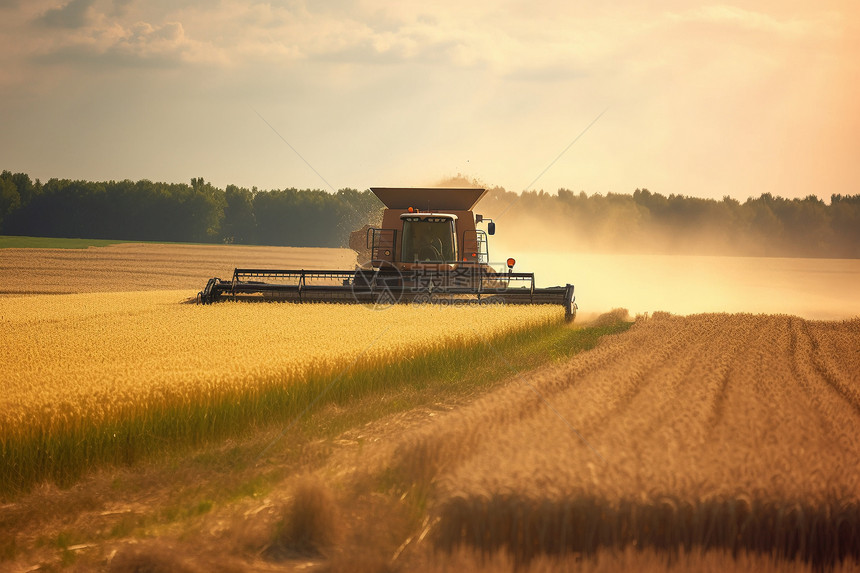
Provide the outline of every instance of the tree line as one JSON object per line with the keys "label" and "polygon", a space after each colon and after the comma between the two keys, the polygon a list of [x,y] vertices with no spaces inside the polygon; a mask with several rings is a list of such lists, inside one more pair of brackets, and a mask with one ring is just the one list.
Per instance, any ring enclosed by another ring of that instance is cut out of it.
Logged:
{"label": "tree line", "polygon": [[[525,249],[601,252],[602,251],[804,257],[860,258],[860,195],[832,195],[829,205],[812,194],[802,199],[786,199],[766,193],[742,202],[728,197],[718,200],[655,193],[639,188],[631,194],[592,194],[560,189],[557,194],[535,191],[518,194],[495,186],[478,205],[478,212],[497,219],[500,234]],[[4,171],[0,175],[0,234],[129,240],[332,247],[347,247],[349,233],[367,224],[379,224],[383,206],[369,190],[342,189],[334,193],[318,190],[240,188],[232,184],[221,190],[202,178],[193,178],[189,184],[130,180],[98,182],[62,179],[32,180],[27,174]]]}
{"label": "tree line", "polygon": [[318,190],[298,190],[294,188],[265,191],[229,186],[222,190],[199,178],[193,178],[189,184],[130,180],[99,182],[52,179],[44,183],[33,181],[27,174],[4,171],[0,175],[0,234],[54,237],[92,238],[151,241],[254,244],[264,245],[336,247],[346,246],[350,232],[380,217],[382,205],[369,190],[341,189],[336,194]]}
{"label": "tree line", "polygon": [[787,199],[765,193],[742,202],[729,197],[718,200],[676,195],[666,196],[638,188],[631,194],[588,195],[561,188],[556,195],[540,191],[515,194],[496,187],[479,206],[488,212],[505,213],[498,220],[500,230],[508,225],[518,245],[528,248],[598,252],[640,252],[674,254],[725,255],[794,257],[860,258],[860,195],[849,196],[832,194],[829,205],[814,195],[798,199]]}

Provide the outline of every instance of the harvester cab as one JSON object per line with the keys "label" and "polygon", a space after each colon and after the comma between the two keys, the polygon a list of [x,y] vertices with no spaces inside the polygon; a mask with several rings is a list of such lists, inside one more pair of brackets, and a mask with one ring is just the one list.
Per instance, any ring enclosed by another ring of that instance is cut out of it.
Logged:
{"label": "harvester cab", "polygon": [[409,271],[429,265],[439,267],[444,264],[454,270],[463,263],[472,264],[489,264],[487,233],[475,225],[485,220],[482,216],[473,214],[474,205],[485,195],[486,190],[475,188],[370,188],[385,206],[381,228],[366,230],[366,241],[371,257],[370,263],[376,268],[393,266],[403,271]]}
{"label": "harvester cab", "polygon": [[401,260],[410,263],[444,263],[457,260],[456,231],[457,216],[448,214],[420,213],[414,213],[401,215],[402,229]]}
{"label": "harvester cab", "polygon": [[574,320],[576,309],[573,284],[536,289],[534,274],[513,272],[515,261],[511,258],[506,261],[507,272],[497,272],[490,264],[488,236],[495,233],[495,222],[474,212],[474,207],[487,192],[481,188],[370,188],[385,206],[380,227],[362,229],[351,234],[350,243],[359,254],[360,267],[350,271],[305,270],[235,269],[231,281],[212,278],[198,295],[199,303],[212,303],[223,297],[289,300],[300,302],[334,302],[385,305],[394,303],[483,304],[557,304],[563,306],[567,320]]}

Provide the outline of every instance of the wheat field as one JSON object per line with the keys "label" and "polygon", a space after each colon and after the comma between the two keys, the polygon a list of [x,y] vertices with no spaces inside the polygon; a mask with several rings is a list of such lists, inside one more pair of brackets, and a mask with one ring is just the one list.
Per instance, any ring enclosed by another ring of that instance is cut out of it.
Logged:
{"label": "wheat field", "polygon": [[399,446],[399,468],[414,479],[436,484],[436,544],[441,548],[471,547],[488,555],[504,551],[521,564],[540,556],[592,554],[602,549],[649,548],[666,553],[695,550],[748,551],[824,565],[860,557],[860,346],[860,319],[821,323],[787,316],[705,314],[679,318],[659,313],[649,320],[639,320],[626,335],[606,339],[594,351],[576,357],[563,367],[530,375],[488,396],[439,425],[420,431]]}
{"label": "wheat field", "polygon": [[[230,302],[209,306],[181,304],[193,291],[150,291],[144,292],[0,297],[0,323],[5,339],[0,362],[4,391],[0,397],[0,481],[10,490],[44,477],[72,477],[98,460],[123,461],[165,440],[198,441],[228,429],[283,416],[323,392],[328,384],[346,372],[378,370],[388,364],[410,363],[433,352],[475,346],[486,336],[497,336],[562,320],[560,308],[476,306],[453,308],[402,305],[380,310],[361,305],[317,304],[254,304]],[[353,390],[342,385],[332,390],[346,396]]]}
{"label": "wheat field", "polygon": [[[855,570],[860,557],[860,319],[824,322],[782,315],[702,314],[683,317],[657,313],[641,318],[624,334],[604,337],[596,348],[554,365],[522,372],[512,363],[509,383],[464,407],[406,430],[394,422],[377,447],[356,451],[355,473],[332,471],[325,475],[376,475],[371,499],[389,499],[392,508],[417,507],[415,531],[399,531],[349,497],[357,484],[335,481],[331,503],[356,521],[346,529],[373,530],[396,541],[381,546],[385,565],[404,570],[480,569],[490,571],[651,569],[728,569]],[[5,349],[0,356],[0,496],[13,500],[42,480],[76,484],[89,469],[136,461],[171,444],[211,444],[243,430],[295,418],[322,393],[335,393],[342,404],[353,404],[363,386],[398,383],[422,370],[437,373],[447,353],[482,343],[490,354],[495,338],[561,322],[560,310],[552,307],[395,307],[381,311],[362,306],[223,303],[206,307],[185,304],[210,276],[229,274],[231,266],[276,259],[281,262],[264,266],[348,268],[340,252],[227,247],[117,245],[75,252],[3,250],[0,264],[8,279],[0,304]],[[185,548],[269,570],[272,565],[257,549],[247,554],[193,532]],[[270,501],[248,500],[233,536],[271,510]],[[361,537],[343,541],[343,555],[368,549]],[[397,368],[393,382],[379,382],[380,368]],[[354,570],[352,554],[338,570]],[[222,516],[210,516],[221,532]]]}

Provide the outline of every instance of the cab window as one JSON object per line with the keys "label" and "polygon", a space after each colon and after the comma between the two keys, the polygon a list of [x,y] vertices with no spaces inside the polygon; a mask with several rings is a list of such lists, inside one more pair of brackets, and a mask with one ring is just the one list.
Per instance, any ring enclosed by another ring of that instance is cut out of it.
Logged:
{"label": "cab window", "polygon": [[415,218],[403,220],[403,236],[401,262],[448,262],[456,260],[456,251],[454,243],[454,221],[446,218],[426,219]]}

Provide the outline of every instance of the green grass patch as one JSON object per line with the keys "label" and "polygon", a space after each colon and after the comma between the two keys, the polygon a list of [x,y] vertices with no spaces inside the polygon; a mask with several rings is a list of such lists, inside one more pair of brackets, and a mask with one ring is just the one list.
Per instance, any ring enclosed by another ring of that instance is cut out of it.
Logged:
{"label": "green grass patch", "polygon": [[[269,380],[235,392],[210,394],[165,401],[161,406],[120,413],[111,421],[98,423],[77,419],[65,425],[59,424],[48,431],[42,428],[16,437],[0,437],[0,498],[12,498],[45,479],[63,485],[72,484],[87,472],[102,466],[133,464],[141,460],[161,456],[270,427],[278,427],[293,441],[309,430],[308,420],[315,420],[311,434],[333,435],[360,422],[449,397],[468,397],[514,375],[593,347],[602,336],[627,330],[629,323],[617,323],[610,326],[575,328],[560,322],[554,322],[486,339],[477,326],[474,339],[382,364],[370,357],[343,368],[316,371],[299,380]],[[336,416],[313,416],[323,408],[339,410]]]}
{"label": "green grass patch", "polygon": [[102,247],[117,244],[129,243],[144,244],[187,245],[215,245],[219,243],[195,243],[160,241],[129,240],[111,239],[66,238],[44,237],[14,236],[0,235],[0,248],[27,248],[50,249],[85,249],[91,247]]}
{"label": "green grass patch", "polygon": [[352,395],[349,400],[333,399],[323,412],[307,419],[302,431],[315,438],[336,436],[348,429],[386,416],[418,407],[448,402],[462,402],[490,389],[518,375],[543,365],[564,360],[596,346],[602,336],[621,333],[629,328],[632,323],[620,322],[608,326],[580,328],[556,324],[542,326],[495,339],[477,340],[473,346],[417,358],[408,363],[393,364],[385,369],[382,379],[375,382],[394,381],[386,388],[363,395]]}
{"label": "green grass patch", "polygon": [[128,241],[103,239],[52,238],[48,237],[10,236],[0,235],[0,249],[5,248],[28,248],[51,249],[85,249],[89,247],[101,247],[114,244],[132,242]]}
{"label": "green grass patch", "polygon": [[[128,243],[162,245],[202,245],[206,246],[223,245],[219,243],[205,243],[135,240],[115,239],[67,238],[0,235],[0,249],[7,248],[65,249],[85,249],[91,247],[102,247],[117,244]],[[246,247],[275,246],[277,245],[230,244],[229,247]]]}

